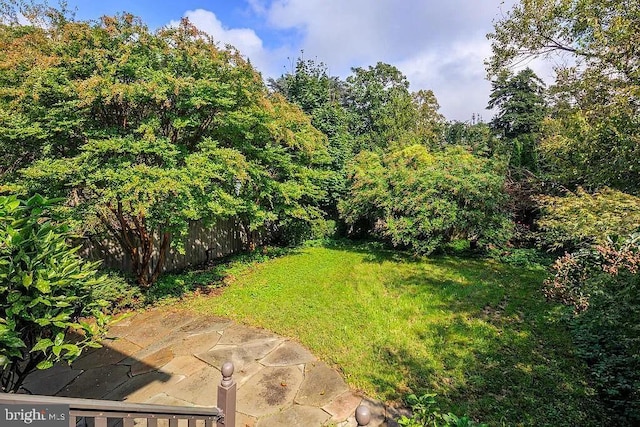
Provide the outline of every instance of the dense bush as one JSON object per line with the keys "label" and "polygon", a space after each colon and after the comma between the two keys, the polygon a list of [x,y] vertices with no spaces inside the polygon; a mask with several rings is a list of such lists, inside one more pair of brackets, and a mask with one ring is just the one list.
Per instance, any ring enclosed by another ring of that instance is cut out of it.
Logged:
{"label": "dense bush", "polygon": [[504,180],[498,163],[489,159],[478,157],[458,146],[439,151],[431,152],[424,146],[416,145],[382,155],[366,151],[359,155],[351,175],[351,193],[340,204],[341,213],[346,222],[352,225],[365,224],[376,234],[391,241],[394,246],[405,247],[417,253],[428,254],[455,239],[468,239],[474,245],[503,244],[509,237],[513,225],[506,211],[506,195],[504,191]]}
{"label": "dense bush", "polygon": [[[12,196],[0,196],[0,357],[2,392],[16,392],[27,374],[36,369],[46,369],[59,360],[71,361],[80,355],[84,347],[98,345],[94,340],[101,334],[106,318],[101,312],[101,305],[92,300],[92,288],[106,284],[109,279],[96,273],[97,264],[84,262],[66,242],[68,236],[67,229],[48,218],[51,201],[37,195],[25,201]],[[82,320],[82,316],[93,316],[98,322],[90,323]]]}
{"label": "dense bush", "polygon": [[619,425],[638,425],[640,421],[640,316],[640,276],[638,272],[640,265],[640,235],[636,234],[620,242],[609,241],[592,249],[585,249],[559,258],[553,266],[555,275],[545,282],[546,296],[574,307],[572,327],[579,353],[589,365],[593,381],[603,400],[619,420]]}
{"label": "dense bush", "polygon": [[594,243],[604,243],[609,236],[625,236],[640,229],[640,198],[612,189],[604,188],[592,195],[579,188],[575,193],[569,193],[563,197],[545,196],[536,197],[542,213],[537,223],[541,230],[540,237],[543,245],[552,249],[564,248],[569,249]]}

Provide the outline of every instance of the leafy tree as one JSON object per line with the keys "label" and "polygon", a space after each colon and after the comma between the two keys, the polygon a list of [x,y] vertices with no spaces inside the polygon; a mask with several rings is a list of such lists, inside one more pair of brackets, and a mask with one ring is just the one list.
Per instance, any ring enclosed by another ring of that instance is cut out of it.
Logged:
{"label": "leafy tree", "polygon": [[504,181],[498,164],[491,160],[477,157],[460,147],[452,147],[440,152],[430,152],[424,145],[415,145],[383,155],[365,151],[358,156],[351,177],[351,193],[340,205],[342,215],[348,224],[356,225],[365,223],[377,234],[390,240],[394,246],[407,247],[419,254],[428,254],[454,239],[465,238],[484,245],[504,243],[509,236],[511,223],[504,209],[506,200],[503,190]]}
{"label": "leafy tree", "polygon": [[[85,263],[65,241],[69,236],[67,227],[51,220],[51,206],[55,201],[36,195],[27,200],[19,199],[14,196],[0,196],[0,364],[2,371],[0,378],[3,392],[16,392],[28,374],[34,370],[50,368],[57,360],[73,361],[88,346],[100,346],[94,341],[101,335],[106,318],[100,313],[101,306],[91,298],[93,287],[103,285],[110,279],[96,274],[97,263]],[[88,315],[95,316],[97,323],[90,324],[80,319]]]}
{"label": "leafy tree", "polygon": [[270,79],[269,85],[273,91],[279,93],[292,103],[296,104],[309,116],[314,127],[324,133],[328,139],[328,150],[331,161],[330,169],[333,173],[329,175],[327,183],[327,198],[322,207],[330,216],[337,217],[337,204],[339,199],[343,197],[346,190],[346,164],[354,158],[355,140],[349,129],[350,115],[343,105],[346,88],[345,83],[338,78],[329,75],[327,68],[323,63],[298,58],[295,69],[292,73],[285,74],[276,79]]}
{"label": "leafy tree", "polygon": [[517,3],[505,18],[496,23],[494,32],[488,36],[492,41],[493,56],[487,65],[490,74],[496,76],[505,68],[522,59],[533,56],[549,57],[556,55],[567,56],[563,62],[568,65],[558,67],[557,72],[553,118],[546,126],[541,147],[543,172],[572,189],[580,185],[592,191],[605,186],[636,194],[639,187],[637,130],[640,111],[636,100],[640,91],[640,61],[635,47],[639,42],[640,5],[637,1],[621,0],[602,1],[596,0],[528,0]]}
{"label": "leafy tree", "polygon": [[414,129],[416,122],[416,112],[409,89],[409,83],[405,76],[394,66],[380,62],[374,66],[370,66],[366,69],[358,67],[352,69],[353,74],[347,78],[347,85],[346,107],[352,113],[351,132],[359,139],[359,152],[363,149],[384,149],[391,142],[399,139],[406,131]]}
{"label": "leafy tree", "polygon": [[498,157],[504,154],[499,151],[498,143],[494,134],[489,125],[480,121],[476,123],[453,121],[445,125],[443,142],[445,146],[459,146],[464,147],[476,155],[486,157]]}
{"label": "leafy tree", "polygon": [[419,140],[424,144],[428,146],[434,147],[442,143],[446,125],[445,117],[439,112],[440,106],[432,90],[420,90],[411,94],[414,107],[416,111],[416,117],[415,132]]}
{"label": "leafy tree", "polygon": [[[60,19],[42,27],[5,24],[0,29],[18,50],[0,68],[4,76],[4,100],[14,113],[27,117],[32,125],[46,130],[46,157],[21,172],[21,182],[29,192],[46,190],[67,199],[67,210],[81,231],[89,233],[106,233],[118,241],[131,261],[139,284],[149,287],[160,275],[170,243],[178,248],[191,220],[212,223],[221,218],[237,217],[249,236],[260,227],[278,229],[293,220],[308,221],[321,215],[317,205],[324,196],[324,165],[327,161],[326,140],[311,124],[302,111],[279,96],[270,96],[258,73],[233,49],[219,49],[214,40],[185,21],[152,33],[139,19],[127,14],[89,22]],[[34,54],[19,55],[22,48]],[[32,56],[41,58],[35,63],[28,58]]]}
{"label": "leafy tree", "polygon": [[510,156],[510,164],[512,168],[524,168],[533,173],[538,171],[537,144],[542,123],[546,112],[546,103],[544,97],[544,84],[529,67],[514,75],[507,71],[502,71],[492,82],[492,91],[488,105],[489,109],[497,109],[497,113],[491,122],[491,126],[501,140],[502,144],[510,147],[507,151]]}
{"label": "leafy tree", "polygon": [[625,98],[621,96],[614,101],[618,105],[609,105],[609,113],[603,113],[601,107],[590,108],[586,110],[574,109],[563,112],[553,119],[546,120],[540,145],[541,167],[543,175],[572,190],[582,187],[592,192],[604,187],[609,187],[636,195],[640,194],[640,165],[638,161],[640,157],[640,137],[637,132],[640,122],[640,112],[633,104],[633,98]]}

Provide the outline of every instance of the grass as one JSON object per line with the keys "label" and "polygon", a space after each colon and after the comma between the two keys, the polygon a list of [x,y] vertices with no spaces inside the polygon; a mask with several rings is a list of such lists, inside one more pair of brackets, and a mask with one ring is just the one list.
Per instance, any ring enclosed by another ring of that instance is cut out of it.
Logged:
{"label": "grass", "polygon": [[338,368],[351,386],[379,399],[398,402],[407,393],[437,392],[444,410],[468,415],[493,425],[602,425],[598,403],[586,383],[584,368],[574,354],[570,339],[561,322],[561,308],[546,302],[541,295],[540,286],[545,274],[543,270],[516,268],[491,260],[445,257],[415,259],[396,252],[359,247],[303,249],[285,256],[238,269],[226,281],[232,283],[218,296],[195,296],[184,302],[188,308],[199,312],[224,316],[298,340],[320,358]]}

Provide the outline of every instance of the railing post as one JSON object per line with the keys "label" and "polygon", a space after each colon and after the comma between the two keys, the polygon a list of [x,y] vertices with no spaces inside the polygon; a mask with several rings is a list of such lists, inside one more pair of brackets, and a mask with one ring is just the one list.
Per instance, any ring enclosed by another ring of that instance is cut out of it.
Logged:
{"label": "railing post", "polygon": [[217,423],[217,427],[235,427],[236,407],[236,384],[232,377],[234,370],[233,363],[227,362],[222,365],[221,371],[222,373],[222,380],[218,388],[217,407],[223,411],[224,419]]}
{"label": "railing post", "polygon": [[361,405],[357,407],[355,414],[356,421],[358,427],[363,427],[368,426],[369,423],[371,419],[371,415],[370,411],[368,407],[363,405]]}

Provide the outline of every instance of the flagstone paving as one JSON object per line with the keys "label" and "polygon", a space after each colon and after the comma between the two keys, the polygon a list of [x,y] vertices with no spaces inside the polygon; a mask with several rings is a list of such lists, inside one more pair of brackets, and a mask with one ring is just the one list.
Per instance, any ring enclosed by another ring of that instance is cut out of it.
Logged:
{"label": "flagstone paving", "polygon": [[398,425],[392,420],[398,413],[379,402],[360,395],[349,389],[339,373],[323,362],[298,343],[264,330],[240,325],[226,319],[196,315],[188,312],[159,308],[129,316],[112,326],[102,348],[87,352],[70,367],[61,365],[45,371],[39,371],[28,377],[23,386],[29,393],[171,405],[215,406],[217,402],[217,387],[221,379],[221,365],[231,360],[235,368],[233,378],[238,383],[236,427],[356,426],[354,415],[357,405],[364,404],[370,408],[372,417],[369,427]]}

